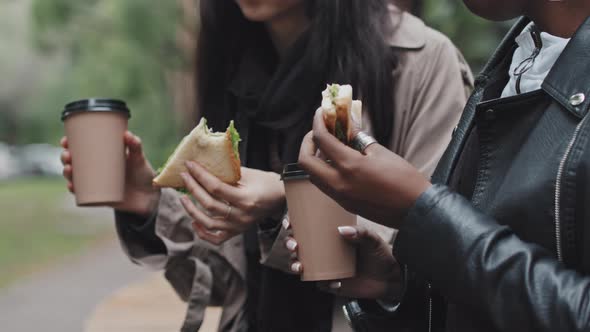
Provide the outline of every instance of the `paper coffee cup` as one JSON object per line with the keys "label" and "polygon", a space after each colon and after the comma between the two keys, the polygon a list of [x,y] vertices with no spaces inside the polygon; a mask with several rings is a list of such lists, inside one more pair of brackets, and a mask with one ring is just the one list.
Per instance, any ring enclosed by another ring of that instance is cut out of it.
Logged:
{"label": "paper coffee cup", "polygon": [[342,239],[338,231],[338,226],[356,226],[356,216],[348,212],[309,181],[307,174],[296,164],[290,164],[285,166],[282,177],[285,187],[289,218],[293,231],[294,237],[298,243],[298,257],[304,267],[301,279],[305,281],[333,280],[354,277],[356,269],[356,253],[354,247]]}
{"label": "paper coffee cup", "polygon": [[130,112],[124,101],[109,99],[84,99],[67,104],[62,114],[62,120],[64,124],[72,159],[73,175],[73,183],[75,191],[76,202],[77,206],[100,206],[113,204],[123,201],[125,188],[125,155],[124,134],[126,130]]}

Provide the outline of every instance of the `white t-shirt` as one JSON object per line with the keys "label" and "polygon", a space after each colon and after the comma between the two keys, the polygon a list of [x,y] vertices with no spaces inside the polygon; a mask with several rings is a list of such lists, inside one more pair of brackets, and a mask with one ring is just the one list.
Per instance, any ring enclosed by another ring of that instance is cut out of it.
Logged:
{"label": "white t-shirt", "polygon": [[[540,52],[536,57],[531,68],[526,71],[522,76],[520,82],[520,92],[524,93],[540,89],[542,83],[570,40],[563,38],[551,35],[545,32],[540,32],[540,38],[542,45]],[[514,53],[509,73],[510,79],[503,91],[501,97],[506,97],[513,96],[518,94],[516,89],[517,77],[514,70],[524,61],[532,55],[536,48],[534,39],[531,33],[536,27],[531,22],[515,40],[518,46]]]}

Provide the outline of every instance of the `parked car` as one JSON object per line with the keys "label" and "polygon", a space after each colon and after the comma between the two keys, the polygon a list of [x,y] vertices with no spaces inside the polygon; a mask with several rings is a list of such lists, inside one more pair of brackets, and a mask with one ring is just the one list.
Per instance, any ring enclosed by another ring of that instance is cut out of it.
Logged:
{"label": "parked car", "polygon": [[62,166],[60,160],[61,148],[47,144],[32,144],[20,147],[16,152],[19,164],[21,175],[28,176],[34,175],[51,176],[60,176],[62,173]]}
{"label": "parked car", "polygon": [[4,180],[14,178],[28,176],[61,176],[62,172],[62,166],[60,160],[61,148],[47,144],[34,144],[17,147],[8,145],[0,142],[0,180]]}
{"label": "parked car", "polygon": [[5,144],[0,142],[0,180],[3,180],[15,177],[19,174],[19,163],[17,159],[13,153],[13,148]]}

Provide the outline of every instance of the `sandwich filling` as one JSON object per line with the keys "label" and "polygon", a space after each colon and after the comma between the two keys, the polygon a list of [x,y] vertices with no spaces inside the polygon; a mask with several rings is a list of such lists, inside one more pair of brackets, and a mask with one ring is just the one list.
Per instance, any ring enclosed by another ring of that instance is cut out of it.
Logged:
{"label": "sandwich filling", "polygon": [[227,130],[229,134],[232,144],[233,150],[235,155],[239,160],[239,142],[241,142],[240,134],[239,133],[236,129],[234,125],[234,121],[232,120],[229,125],[228,129]]}
{"label": "sandwich filling", "polygon": [[[344,129],[342,124],[337,117],[335,124],[334,133],[337,138],[341,141],[346,142],[347,138],[347,136]],[[333,84],[328,87],[328,88],[331,98],[332,106],[337,107],[335,100],[338,96],[339,95],[340,87],[338,84]]]}
{"label": "sandwich filling", "polygon": [[348,85],[330,84],[322,93],[322,107],[327,128],[335,136],[343,143],[347,144],[349,139],[350,113],[352,105],[352,87]]}

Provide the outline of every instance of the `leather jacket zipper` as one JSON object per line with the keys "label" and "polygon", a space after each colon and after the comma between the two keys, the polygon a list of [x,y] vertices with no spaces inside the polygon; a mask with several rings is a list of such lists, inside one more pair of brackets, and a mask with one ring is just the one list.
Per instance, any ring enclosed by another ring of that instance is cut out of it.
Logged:
{"label": "leather jacket zipper", "polygon": [[354,326],[351,319],[348,311],[346,307],[347,306],[342,306],[342,310],[346,321],[349,327],[354,331]]}
{"label": "leather jacket zipper", "polygon": [[574,144],[576,140],[587,117],[584,117],[576,127],[571,139],[569,142],[564,155],[560,162],[557,175],[555,190],[555,227],[556,247],[557,257],[560,262],[563,262],[563,254],[561,244],[561,215],[560,217],[561,209],[561,189],[563,174],[567,160],[572,150]]}
{"label": "leather jacket zipper", "polygon": [[431,332],[432,330],[432,301],[431,288],[432,288],[430,283],[428,283],[429,295],[429,302],[428,321],[428,332]]}

